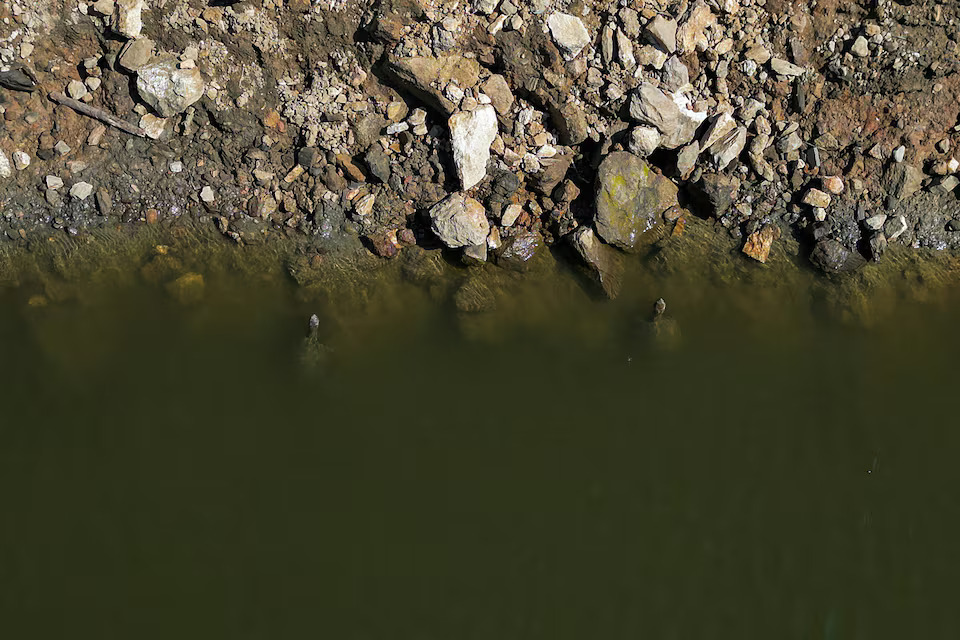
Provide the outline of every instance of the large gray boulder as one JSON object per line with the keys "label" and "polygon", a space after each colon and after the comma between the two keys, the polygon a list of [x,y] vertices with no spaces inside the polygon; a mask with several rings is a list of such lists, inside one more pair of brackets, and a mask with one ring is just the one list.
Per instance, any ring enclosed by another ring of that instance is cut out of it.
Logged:
{"label": "large gray boulder", "polygon": [[672,181],[655,172],[640,158],[628,152],[616,152],[608,155],[599,167],[596,200],[595,225],[599,234],[604,241],[625,250],[638,250],[650,245],[662,236],[665,225],[661,214],[671,207],[678,205],[677,197],[678,189]]}
{"label": "large gray boulder", "polygon": [[139,68],[137,74],[137,87],[140,97],[162,117],[171,117],[186,110],[190,106],[200,100],[204,93],[204,82],[201,74],[196,68],[184,69],[179,68],[177,59],[172,56],[163,56]]}
{"label": "large gray boulder", "polygon": [[455,193],[436,204],[429,212],[432,230],[445,245],[450,248],[460,248],[478,245],[486,242],[490,229],[485,210],[481,203],[460,193]]}

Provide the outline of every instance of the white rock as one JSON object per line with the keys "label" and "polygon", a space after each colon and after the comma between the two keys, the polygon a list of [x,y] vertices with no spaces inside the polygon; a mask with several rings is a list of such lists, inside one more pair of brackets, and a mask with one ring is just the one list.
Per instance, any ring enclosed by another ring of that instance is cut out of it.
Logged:
{"label": "white rock", "polygon": [[486,175],[486,166],[490,156],[490,148],[498,133],[498,122],[495,108],[490,105],[484,105],[471,112],[460,112],[451,116],[448,122],[451,133],[455,166],[464,190],[468,190],[480,182]]}
{"label": "white rock", "polygon": [[484,243],[490,231],[490,227],[483,204],[460,193],[456,193],[449,196],[430,209],[431,227],[433,231],[448,248],[459,248],[473,246]]}
{"label": "white rock", "polygon": [[86,85],[82,82],[78,80],[72,80],[68,83],[67,90],[67,94],[75,100],[81,100],[88,92]]}
{"label": "white rock", "polygon": [[636,155],[642,157],[650,156],[660,145],[662,138],[661,134],[656,128],[647,126],[638,126],[633,129],[630,134],[629,145],[629,150]]}
{"label": "white rock", "polygon": [[154,60],[138,69],[137,87],[139,95],[162,117],[170,117],[184,111],[204,95],[204,81],[198,69],[179,69],[175,57],[163,57]]}
{"label": "white rock", "polygon": [[652,40],[666,52],[671,54],[675,52],[677,48],[677,34],[678,26],[676,20],[658,15],[647,25],[647,35]]}
{"label": "white rock", "polygon": [[553,38],[558,47],[563,51],[565,57],[570,60],[576,57],[590,42],[590,35],[580,19],[570,14],[555,12],[548,17],[547,24]]}
{"label": "white rock", "polygon": [[513,225],[522,213],[522,206],[518,204],[511,204],[505,208],[501,218],[501,225],[504,227],[509,227]]}
{"label": "white rock", "polygon": [[142,11],[145,4],[145,0],[117,0],[116,9],[114,13],[113,31],[128,38],[137,38],[140,34],[142,30]]}
{"label": "white rock", "polygon": [[865,57],[869,55],[868,40],[863,36],[858,36],[851,48],[851,53],[856,56],[861,57]]}
{"label": "white rock", "polygon": [[0,178],[8,178],[12,176],[13,172],[13,168],[9,159],[4,152],[0,149]]}
{"label": "white rock", "polygon": [[18,171],[26,169],[30,165],[31,161],[31,157],[26,153],[22,151],[15,151],[12,155],[13,162],[14,166]]}
{"label": "white rock", "polygon": [[215,201],[215,194],[213,190],[210,186],[204,186],[200,192],[200,197],[203,202],[207,203],[211,203]]}
{"label": "white rock", "polygon": [[79,200],[84,200],[92,194],[94,186],[89,183],[81,181],[74,184],[71,188],[69,192],[71,196]]}
{"label": "white rock", "polygon": [[50,189],[56,190],[64,186],[63,180],[57,176],[51,175],[46,175],[45,180],[46,186]]}
{"label": "white rock", "polygon": [[806,69],[779,58],[771,58],[770,62],[770,66],[773,71],[779,75],[793,77],[803,75]]}
{"label": "white rock", "polygon": [[183,163],[180,161],[172,161],[169,166],[169,170],[173,173],[179,173],[183,171]]}
{"label": "white rock", "polygon": [[738,157],[745,147],[747,138],[747,130],[743,127],[739,127],[730,131],[723,137],[710,147],[708,152],[719,170],[723,170],[728,165]]}

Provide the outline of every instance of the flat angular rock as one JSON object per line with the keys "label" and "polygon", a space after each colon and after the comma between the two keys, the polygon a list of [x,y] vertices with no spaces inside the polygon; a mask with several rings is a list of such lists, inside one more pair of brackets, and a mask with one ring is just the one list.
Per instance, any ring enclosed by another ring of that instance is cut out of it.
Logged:
{"label": "flat angular rock", "polygon": [[722,170],[739,157],[746,144],[747,132],[744,127],[739,127],[730,131],[710,148],[708,152],[719,170]]}
{"label": "flat angular rock", "polygon": [[8,178],[12,176],[13,172],[13,168],[10,160],[2,150],[0,150],[0,178]]}
{"label": "flat angular rock", "polygon": [[491,105],[483,105],[471,112],[461,112],[451,116],[448,123],[451,132],[454,160],[463,190],[469,190],[486,177],[486,167],[490,157],[490,147],[498,133],[498,122],[495,108]]}
{"label": "flat angular rock", "polygon": [[442,88],[452,83],[463,89],[474,87],[479,82],[480,66],[477,60],[456,54],[437,57],[419,57],[405,58],[391,57],[384,67],[384,71],[427,105],[449,116],[456,112],[458,106],[443,94]]}
{"label": "flat angular rock", "polygon": [[143,66],[138,70],[137,87],[140,97],[162,117],[171,117],[184,111],[202,97],[204,92],[204,82],[201,74],[196,68],[188,69],[178,69],[177,58],[170,56],[158,58]]}
{"label": "flat angular rock", "polygon": [[598,171],[598,183],[596,199],[595,226],[601,238],[608,243],[625,250],[637,250],[645,248],[660,238],[664,232],[665,225],[661,214],[672,206],[677,205],[677,187],[668,179],[656,173],[640,158],[628,152],[615,152],[608,155],[601,164]]}
{"label": "flat angular rock", "polygon": [[726,113],[721,113],[714,118],[705,132],[700,141],[702,149],[707,150],[736,127],[736,122],[730,114]]}
{"label": "flat angular rock", "polygon": [[678,26],[676,20],[658,15],[650,21],[647,26],[646,31],[647,37],[669,54],[675,53],[677,48],[677,34]]}
{"label": "flat angular rock", "polygon": [[586,226],[581,226],[569,236],[570,243],[590,269],[596,280],[608,298],[615,299],[621,291],[624,268],[623,261],[620,254],[611,247],[601,242],[592,229]]}
{"label": "flat angular rock", "polygon": [[482,90],[491,100],[491,102],[499,115],[506,116],[512,107],[515,99],[511,90],[503,75],[493,74],[482,86]]}
{"label": "flat angular rock", "polygon": [[150,38],[139,38],[129,42],[122,50],[117,60],[118,65],[123,69],[130,72],[135,72],[150,61],[153,53],[154,43]]}
{"label": "flat angular rock", "polygon": [[744,254],[762,263],[766,263],[774,241],[780,238],[781,234],[779,227],[772,225],[766,225],[760,230],[749,235],[742,250]]}
{"label": "flat angular rock", "polygon": [[783,76],[794,77],[803,75],[805,69],[780,58],[771,58],[769,62],[772,70],[776,73]]}
{"label": "flat angular rock", "polygon": [[460,193],[454,193],[438,203],[430,210],[431,228],[440,240],[449,248],[460,248],[478,245],[486,242],[490,229],[485,210],[481,203]]}
{"label": "flat angular rock", "polygon": [[568,60],[575,58],[590,42],[590,36],[582,21],[576,16],[560,12],[555,12],[548,17],[547,24],[554,41]]}

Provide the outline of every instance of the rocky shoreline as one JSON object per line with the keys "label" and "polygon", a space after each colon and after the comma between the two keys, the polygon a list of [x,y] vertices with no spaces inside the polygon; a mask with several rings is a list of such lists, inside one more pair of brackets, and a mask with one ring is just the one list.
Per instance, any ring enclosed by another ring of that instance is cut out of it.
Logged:
{"label": "rocky shoreline", "polygon": [[76,239],[143,226],[174,235],[177,229],[215,229],[223,242],[254,246],[287,241],[312,268],[364,251],[385,260],[436,249],[469,266],[488,262],[521,274],[548,251],[582,264],[607,296],[617,297],[625,255],[651,256],[686,238],[709,234],[748,270],[790,255],[827,273],[853,272],[906,248],[960,256],[957,146],[960,141],[960,6],[939,2],[734,0],[625,1],[561,0],[246,0],[209,3],[198,0],[0,0],[0,246],[21,247],[57,236]]}

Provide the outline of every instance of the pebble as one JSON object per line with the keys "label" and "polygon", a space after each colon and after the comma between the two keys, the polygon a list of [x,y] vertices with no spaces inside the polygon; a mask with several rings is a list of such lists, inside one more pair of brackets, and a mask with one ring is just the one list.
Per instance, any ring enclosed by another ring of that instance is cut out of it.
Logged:
{"label": "pebble", "polygon": [[802,202],[809,206],[826,209],[830,206],[832,199],[830,195],[818,189],[810,188],[805,195]]}
{"label": "pebble", "polygon": [[65,142],[61,140],[57,142],[54,146],[54,150],[61,156],[65,156],[71,152],[71,147]]}
{"label": "pebble", "polygon": [[93,186],[92,184],[82,181],[76,183],[71,187],[69,192],[71,197],[83,201],[93,193]]}
{"label": "pebble", "polygon": [[88,92],[86,85],[81,80],[71,80],[68,84],[66,90],[68,96],[76,100],[81,100]]}
{"label": "pebble", "polygon": [[64,181],[57,176],[51,175],[46,175],[45,180],[46,186],[50,189],[56,190],[64,186]]}
{"label": "pebble", "polygon": [[10,160],[2,150],[0,150],[0,178],[7,178],[11,177],[13,173],[13,169]]}
{"label": "pebble", "polygon": [[156,140],[160,138],[164,131],[167,120],[148,113],[142,116],[139,122],[140,128],[144,130],[149,138]]}
{"label": "pebble", "polygon": [[869,55],[868,40],[863,36],[858,36],[851,47],[851,53],[856,56],[861,57],[865,57]]}
{"label": "pebble", "polygon": [[180,161],[172,161],[169,166],[169,170],[173,173],[179,173],[183,171],[183,163]]}
{"label": "pebble", "polygon": [[26,169],[30,165],[31,161],[31,157],[26,153],[22,151],[15,151],[12,155],[13,162],[14,166],[18,171]]}
{"label": "pebble", "polygon": [[842,178],[835,176],[823,177],[822,181],[824,189],[830,193],[836,195],[843,193],[844,189],[844,184]]}
{"label": "pebble", "polygon": [[209,185],[203,187],[200,192],[200,199],[205,203],[213,203],[215,200],[215,194],[213,189]]}
{"label": "pebble", "polygon": [[900,163],[905,159],[906,150],[905,146],[901,145],[894,150],[892,158],[895,162]]}

